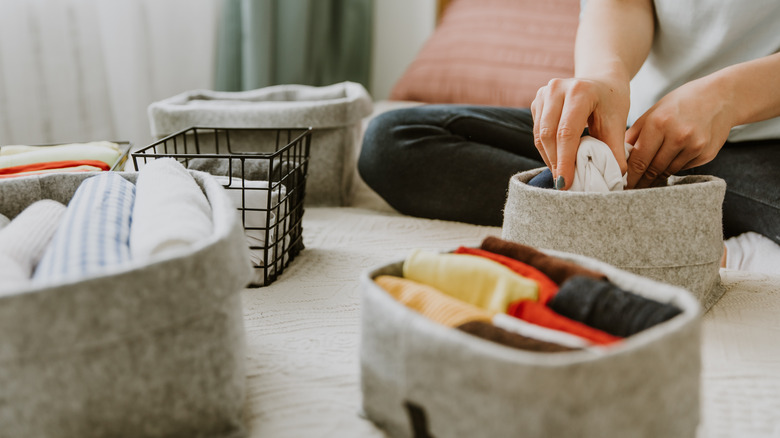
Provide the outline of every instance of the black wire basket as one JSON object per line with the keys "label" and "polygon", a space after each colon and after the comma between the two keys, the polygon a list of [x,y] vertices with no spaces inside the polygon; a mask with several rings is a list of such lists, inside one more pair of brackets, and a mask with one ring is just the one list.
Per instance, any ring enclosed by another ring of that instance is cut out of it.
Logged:
{"label": "black wire basket", "polygon": [[250,286],[257,287],[272,284],[304,247],[302,232],[303,207],[311,143],[312,128],[222,128],[192,127],[173,134],[135,152],[131,153],[135,169],[139,170],[149,160],[161,158],[174,158],[186,168],[211,173],[222,184],[241,215],[255,273]]}

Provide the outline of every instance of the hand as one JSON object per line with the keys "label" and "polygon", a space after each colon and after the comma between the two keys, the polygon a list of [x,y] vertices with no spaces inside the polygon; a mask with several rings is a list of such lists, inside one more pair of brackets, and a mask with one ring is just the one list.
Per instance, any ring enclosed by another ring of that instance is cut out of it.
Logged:
{"label": "hand", "polygon": [[713,160],[725,142],[734,123],[726,96],[705,77],[688,83],[667,94],[637,120],[625,134],[625,141],[635,146],[628,160],[628,188],[644,188],[654,186],[665,182],[666,178],[682,170],[701,165]]}
{"label": "hand", "polygon": [[545,86],[540,88],[531,106],[534,123],[533,132],[535,145],[547,165],[551,170],[557,184],[562,176],[563,187],[555,188],[568,189],[573,181],[577,151],[583,130],[587,125],[590,135],[606,143],[610,148],[618,161],[621,171],[625,174],[627,167],[624,146],[625,129],[629,107],[629,84],[627,80],[600,80],[578,78],[554,79]]}

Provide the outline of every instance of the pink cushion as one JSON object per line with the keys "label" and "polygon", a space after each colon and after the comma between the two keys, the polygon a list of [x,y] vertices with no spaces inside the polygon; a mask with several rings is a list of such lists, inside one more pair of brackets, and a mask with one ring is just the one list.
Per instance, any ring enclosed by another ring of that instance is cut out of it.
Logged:
{"label": "pink cushion", "polygon": [[529,107],[539,88],[555,77],[569,77],[573,75],[573,49],[579,12],[579,0],[455,0],[446,11],[438,27],[391,91],[390,99],[438,103],[462,103],[522,107]]}

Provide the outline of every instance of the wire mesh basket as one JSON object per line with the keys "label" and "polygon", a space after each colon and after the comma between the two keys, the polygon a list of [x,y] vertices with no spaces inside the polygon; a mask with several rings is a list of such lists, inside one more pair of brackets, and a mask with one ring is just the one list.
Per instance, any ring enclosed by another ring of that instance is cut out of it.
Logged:
{"label": "wire mesh basket", "polygon": [[135,169],[139,170],[150,160],[161,158],[174,158],[186,168],[211,173],[223,186],[240,213],[255,272],[254,279],[249,286],[256,287],[272,284],[304,247],[302,232],[303,207],[311,144],[312,128],[222,128],[192,127],[173,134],[135,152],[131,153]]}

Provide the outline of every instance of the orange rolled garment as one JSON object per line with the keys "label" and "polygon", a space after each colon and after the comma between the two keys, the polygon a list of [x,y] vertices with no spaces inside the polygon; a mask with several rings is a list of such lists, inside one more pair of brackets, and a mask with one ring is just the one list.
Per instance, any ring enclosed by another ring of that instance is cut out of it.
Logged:
{"label": "orange rolled garment", "polygon": [[430,286],[414,281],[395,276],[383,275],[375,278],[374,282],[394,298],[409,308],[438,323],[451,327],[456,327],[471,321],[482,321],[490,323],[495,312],[485,310],[452,297]]}
{"label": "orange rolled garment", "polygon": [[493,236],[489,236],[483,240],[480,248],[487,251],[514,259],[532,266],[548,276],[551,280],[560,285],[569,278],[577,275],[584,276],[600,280],[606,279],[605,275],[578,265],[543,253],[531,247],[517,243],[504,240]]}
{"label": "orange rolled garment", "polygon": [[622,338],[607,333],[561,315],[555,312],[547,306],[537,302],[529,300],[519,300],[510,304],[507,313],[510,315],[531,323],[541,326],[573,334],[599,345],[607,345],[620,341]]}
{"label": "orange rolled garment", "polygon": [[557,293],[559,286],[546,275],[532,266],[512,258],[480,249],[460,246],[455,252],[457,254],[469,254],[484,257],[500,263],[520,275],[536,282],[539,286],[538,295],[538,301],[545,304]]}
{"label": "orange rolled garment", "polygon": [[78,171],[106,171],[111,168],[104,162],[97,160],[67,160],[63,161],[58,161],[35,163],[16,166],[4,168],[0,168],[0,178],[4,178],[29,175],[44,173],[49,173],[55,171],[69,172]]}

